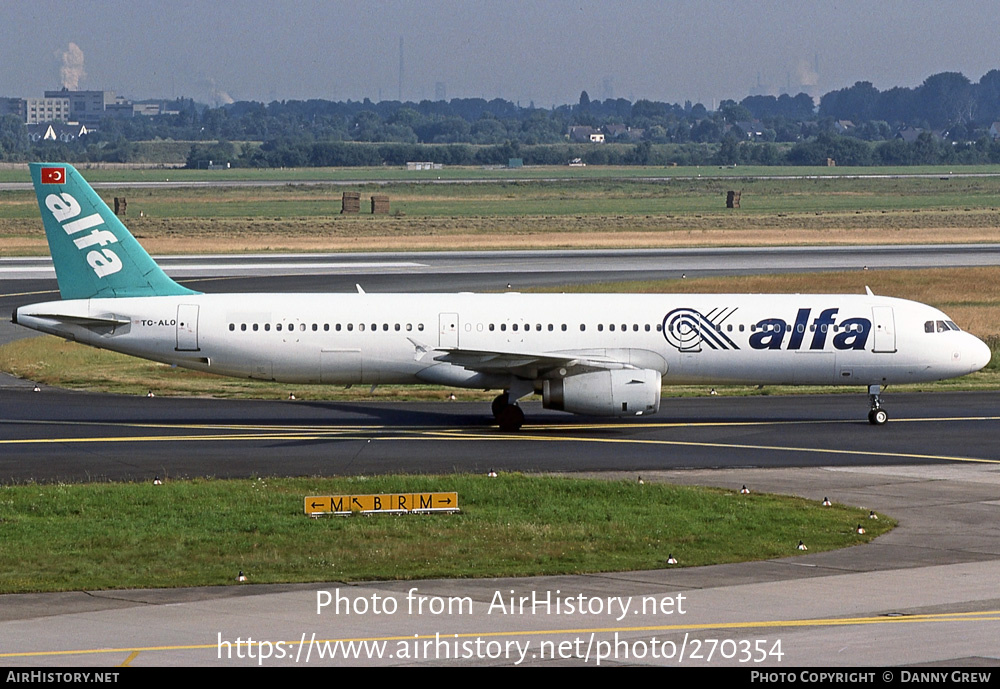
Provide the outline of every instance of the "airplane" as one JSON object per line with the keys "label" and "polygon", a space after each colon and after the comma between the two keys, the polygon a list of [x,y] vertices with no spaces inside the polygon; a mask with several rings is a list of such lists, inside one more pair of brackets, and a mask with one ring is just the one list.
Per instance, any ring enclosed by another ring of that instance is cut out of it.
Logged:
{"label": "airplane", "polygon": [[203,294],[184,287],[166,275],[74,167],[65,163],[32,163],[30,168],[62,299],[19,307],[13,312],[13,323],[84,344],[195,370],[236,377],[293,383],[340,384],[430,384],[501,391],[492,402],[492,412],[502,430],[519,430],[526,420],[518,400],[539,393],[545,408],[592,416],[631,417],[657,413],[663,384],[848,385],[868,388],[870,424],[881,426],[889,419],[880,395],[884,386],[947,379],[980,370],[990,361],[990,349],[936,308],[909,300],[874,295],[814,294],[369,294],[364,292],[328,294]]}

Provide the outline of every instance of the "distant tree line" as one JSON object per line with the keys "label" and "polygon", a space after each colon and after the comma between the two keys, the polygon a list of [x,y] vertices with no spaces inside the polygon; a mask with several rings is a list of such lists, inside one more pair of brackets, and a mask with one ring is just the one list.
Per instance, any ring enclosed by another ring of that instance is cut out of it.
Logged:
{"label": "distant tree line", "polygon": [[852,86],[825,94],[820,101],[819,116],[860,122],[879,121],[935,129],[954,129],[962,133],[956,138],[967,138],[970,131],[978,126],[988,127],[1000,118],[1000,70],[990,70],[975,85],[961,73],[945,72],[928,77],[920,86],[913,89],[897,87],[881,92],[869,82],[857,82]]}
{"label": "distant tree line", "polygon": [[[497,99],[466,98],[447,101],[306,101],[240,102],[212,109],[184,98],[173,105],[178,114],[125,119],[105,118],[95,133],[74,142],[31,142],[17,116],[0,117],[0,160],[53,159],[130,162],[138,156],[135,142],[160,140],[191,141],[187,165],[202,168],[209,162],[256,167],[398,165],[410,160],[425,160],[452,165],[496,165],[521,157],[526,164],[562,164],[575,157],[591,164],[743,164],[784,165],[824,164],[829,157],[841,165],[1000,163],[991,125],[1000,119],[1000,70],[991,70],[975,84],[959,73],[947,72],[928,77],[919,87],[878,90],[867,81],[824,94],[816,107],[810,95],[750,96],[738,102],[726,99],[712,112],[700,104],[618,99],[592,100],[584,91],[576,104],[544,108]],[[567,135],[573,125],[624,133],[605,144],[570,144]]]}

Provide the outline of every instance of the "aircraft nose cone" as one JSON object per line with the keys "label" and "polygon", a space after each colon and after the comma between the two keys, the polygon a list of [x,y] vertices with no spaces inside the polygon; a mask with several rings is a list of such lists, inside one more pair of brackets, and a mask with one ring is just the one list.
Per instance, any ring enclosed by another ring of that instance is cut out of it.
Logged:
{"label": "aircraft nose cone", "polygon": [[968,348],[966,361],[969,363],[971,372],[977,371],[989,364],[992,357],[992,353],[988,345],[977,338],[970,336],[972,340]]}

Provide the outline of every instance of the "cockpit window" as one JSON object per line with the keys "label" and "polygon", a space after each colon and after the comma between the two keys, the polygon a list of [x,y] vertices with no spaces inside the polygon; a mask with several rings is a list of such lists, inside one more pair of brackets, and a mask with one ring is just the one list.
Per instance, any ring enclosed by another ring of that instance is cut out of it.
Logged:
{"label": "cockpit window", "polygon": [[950,330],[957,331],[961,331],[961,329],[953,322],[949,320],[947,321],[939,320],[937,321],[926,321],[924,325],[924,329],[926,333],[945,332]]}

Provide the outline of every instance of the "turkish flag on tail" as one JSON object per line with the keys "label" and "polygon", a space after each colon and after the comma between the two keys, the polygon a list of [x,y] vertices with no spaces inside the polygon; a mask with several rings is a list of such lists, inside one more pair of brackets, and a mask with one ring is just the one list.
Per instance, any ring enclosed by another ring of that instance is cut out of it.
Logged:
{"label": "turkish flag on tail", "polygon": [[43,167],[41,170],[41,183],[46,184],[64,184],[66,181],[65,168],[61,167]]}

